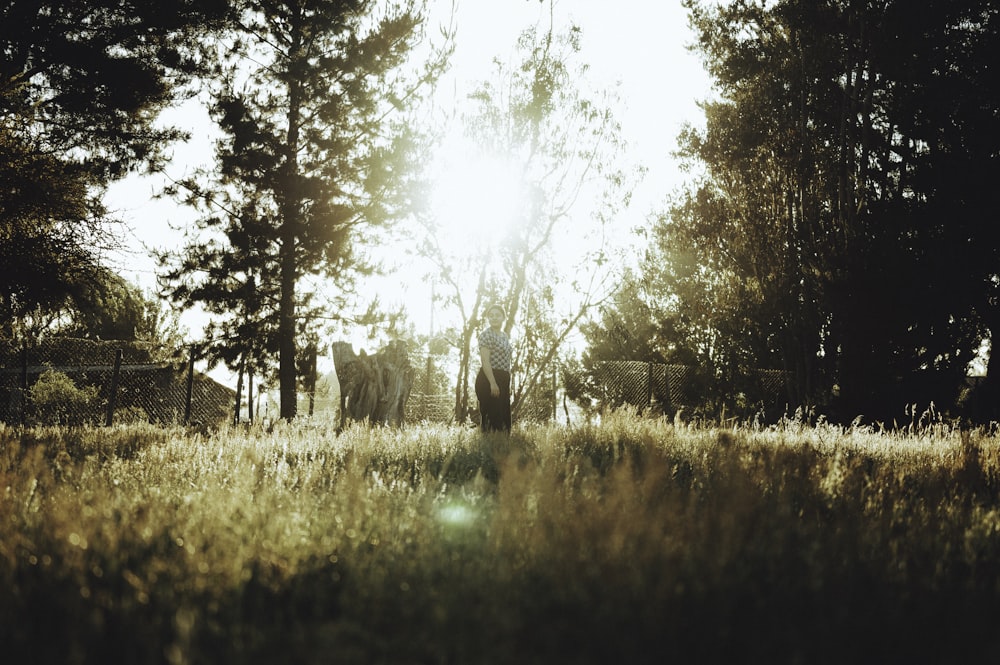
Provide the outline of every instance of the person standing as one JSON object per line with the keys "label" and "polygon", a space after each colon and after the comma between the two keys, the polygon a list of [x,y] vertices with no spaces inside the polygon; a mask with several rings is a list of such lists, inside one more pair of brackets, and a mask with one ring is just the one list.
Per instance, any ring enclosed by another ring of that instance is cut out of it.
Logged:
{"label": "person standing", "polygon": [[475,389],[479,404],[481,420],[481,428],[483,432],[498,431],[510,432],[511,427],[510,375],[512,360],[512,348],[508,335],[501,329],[506,316],[505,311],[500,305],[493,304],[486,311],[486,316],[489,326],[479,333],[478,339],[481,367],[476,378]]}

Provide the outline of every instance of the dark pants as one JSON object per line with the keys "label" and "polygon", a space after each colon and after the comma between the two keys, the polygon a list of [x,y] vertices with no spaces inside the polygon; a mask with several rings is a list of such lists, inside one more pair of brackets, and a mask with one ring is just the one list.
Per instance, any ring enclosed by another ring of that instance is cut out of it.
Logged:
{"label": "dark pants", "polygon": [[475,389],[479,404],[481,420],[481,430],[486,431],[504,431],[509,432],[511,428],[510,375],[507,371],[494,369],[493,374],[501,393],[496,397],[492,396],[490,383],[484,371],[480,368],[475,383]]}

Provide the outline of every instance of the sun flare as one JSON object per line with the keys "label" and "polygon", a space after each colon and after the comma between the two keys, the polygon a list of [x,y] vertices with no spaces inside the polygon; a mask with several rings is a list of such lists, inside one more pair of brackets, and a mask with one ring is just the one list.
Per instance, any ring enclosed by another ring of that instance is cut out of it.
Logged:
{"label": "sun flare", "polygon": [[431,196],[431,211],[443,246],[462,252],[493,249],[504,240],[516,226],[523,213],[524,191],[522,174],[512,161],[494,153],[485,152],[465,141],[454,141],[445,145],[438,156]]}

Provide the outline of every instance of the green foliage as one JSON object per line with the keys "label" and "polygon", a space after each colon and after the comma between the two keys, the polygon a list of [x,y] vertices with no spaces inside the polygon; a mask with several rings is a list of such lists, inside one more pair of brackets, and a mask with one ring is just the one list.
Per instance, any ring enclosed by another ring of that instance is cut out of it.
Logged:
{"label": "green foliage", "polygon": [[49,369],[43,372],[28,391],[29,398],[33,414],[32,420],[40,424],[49,425],[78,425],[90,421],[95,414],[98,391],[94,386],[78,387],[70,377],[63,373]]}
{"label": "green foliage", "polygon": [[[297,337],[316,333],[318,316],[337,317],[350,303],[356,277],[372,271],[359,248],[382,226],[402,220],[412,211],[411,181],[419,168],[420,138],[409,112],[445,67],[449,49],[432,49],[426,63],[413,72],[407,64],[412,51],[424,37],[424,3],[382,5],[371,0],[349,3],[322,0],[263,3],[240,0],[232,4],[232,20],[219,48],[216,76],[206,82],[212,100],[209,112],[223,134],[216,148],[216,168],[181,182],[173,193],[203,213],[196,226],[206,233],[177,251],[162,255],[168,297],[184,308],[200,305],[217,315],[206,332],[210,359],[223,361],[233,369],[248,363],[262,373],[265,358],[278,356],[281,412],[284,419],[295,416]],[[328,303],[313,304],[314,289],[302,288],[304,275],[321,275],[333,281]]]}
{"label": "green foliage", "polygon": [[79,173],[78,169],[46,152],[0,122],[0,179],[5,185],[0,195],[0,215],[4,220],[0,233],[0,330],[11,335],[17,322],[33,317],[44,320],[45,316],[58,311],[78,289],[96,273],[97,259],[95,251],[88,243],[96,230],[92,221],[104,215],[101,206],[87,191],[91,181]]}
{"label": "green foliage", "polygon": [[955,431],[940,423],[919,421],[906,431],[888,433],[787,421],[774,428],[687,428],[624,415],[579,428],[517,427],[510,438],[457,428],[419,427],[396,431],[351,427],[338,437],[330,432],[280,425],[270,431],[236,428],[211,438],[145,426],[104,429],[0,429],[0,477],[7,493],[0,514],[0,647],[10,660],[107,662],[125,655],[136,664],[170,660],[193,662],[475,662],[479,663],[736,662],[949,662],[990,659],[998,645],[991,622],[1000,608],[1000,446],[994,433]]}
{"label": "green foliage", "polygon": [[136,405],[131,405],[126,407],[116,409],[113,416],[115,424],[132,425],[142,423],[148,423],[152,420],[144,407]]}
{"label": "green foliage", "polygon": [[996,43],[1000,12],[991,2],[932,3],[919,13],[904,1],[804,3],[790,1],[767,3],[688,3],[698,47],[719,94],[705,104],[705,129],[688,128],[681,134],[678,155],[702,177],[677,196],[654,230],[654,244],[643,270],[663,306],[658,319],[680,323],[663,337],[696,350],[700,366],[710,368],[731,402],[742,389],[738,380],[753,368],[789,370],[797,400],[848,421],[860,413],[872,418],[889,418],[908,400],[953,404],[995,308],[995,254],[970,250],[983,232],[983,179],[996,179],[998,145],[992,127],[1000,103],[986,54]]}
{"label": "green foliage", "polygon": [[[604,239],[613,234],[611,224],[628,206],[640,169],[631,170],[624,159],[626,150],[617,113],[620,101],[615,90],[593,87],[584,57],[582,29],[575,25],[557,29],[554,3],[549,2],[541,21],[521,33],[510,61],[497,58],[488,78],[478,83],[470,95],[471,108],[459,118],[458,128],[473,147],[468,152],[505,165],[516,177],[515,192],[503,194],[517,203],[492,240],[452,249],[439,239],[453,230],[439,227],[441,219],[424,219],[426,234],[418,250],[436,266],[435,284],[444,286],[442,301],[463,319],[458,345],[461,356],[455,391],[467,403],[467,387],[478,366],[475,335],[483,325],[483,308],[490,302],[502,303],[508,315],[503,327],[511,336],[514,346],[512,410],[515,418],[551,412],[550,378],[554,362],[567,353],[566,342],[581,320],[613,291],[619,273]],[[594,242],[576,244],[561,241],[567,237],[586,238]]]}
{"label": "green foliage", "polygon": [[73,320],[62,332],[70,336],[111,340],[135,340],[141,335],[154,332],[148,329],[147,318],[156,305],[147,301],[139,288],[128,283],[118,275],[103,269],[99,274],[99,278],[85,284],[73,302],[71,315]]}
{"label": "green foliage", "polygon": [[93,278],[80,285],[78,291],[64,307],[64,322],[50,331],[62,336],[94,339],[150,342],[160,350],[156,358],[168,358],[182,346],[184,341],[179,325],[178,315],[152,294],[144,293],[140,288],[107,269],[99,268]]}
{"label": "green foliage", "polygon": [[85,2],[40,1],[29,3],[6,3],[0,11],[0,44],[5,55],[0,85],[0,118],[22,137],[33,137],[32,146],[42,154],[64,154],[64,164],[82,175],[93,175],[99,183],[124,176],[128,170],[142,165],[162,163],[164,144],[183,135],[177,129],[155,127],[156,111],[165,106],[198,69],[197,41],[190,38],[213,26],[228,4],[222,0],[183,0],[162,6],[118,0],[92,0]]}
{"label": "green foliage", "polygon": [[192,33],[208,29],[227,3],[220,1],[185,0],[164,5],[108,0],[42,2],[9,2],[0,7],[0,178],[0,216],[5,220],[0,235],[0,325],[7,333],[16,323],[38,329],[96,276],[102,251],[115,241],[100,197],[108,183],[140,167],[155,168],[163,163],[165,145],[183,135],[176,129],[155,126],[157,113],[198,68]]}

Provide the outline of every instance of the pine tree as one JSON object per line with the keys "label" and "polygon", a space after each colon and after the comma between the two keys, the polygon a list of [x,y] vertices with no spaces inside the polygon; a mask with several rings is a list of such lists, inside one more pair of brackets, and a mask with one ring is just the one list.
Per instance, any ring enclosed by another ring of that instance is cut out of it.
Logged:
{"label": "pine tree", "polygon": [[[308,295],[302,285],[304,276],[322,274],[331,278],[342,294],[368,269],[361,248],[379,226],[404,219],[414,203],[409,184],[419,143],[405,113],[444,69],[448,50],[433,50],[422,63],[414,67],[412,53],[424,38],[425,21],[423,5],[386,3],[373,0],[302,0],[270,1],[238,0],[231,33],[219,46],[220,64],[211,91],[211,113],[223,135],[216,150],[217,170],[181,184],[187,200],[205,211],[199,225],[202,232],[182,249],[182,261],[165,273],[171,296],[183,305],[203,304],[210,309],[252,319],[252,329],[238,331],[239,322],[231,324],[228,332],[251,337],[259,350],[277,352],[281,418],[292,419],[296,412],[296,338],[309,326]],[[236,347],[246,342],[230,338],[222,346]]]}
{"label": "pine tree", "polygon": [[657,247],[650,267],[672,312],[688,323],[678,333],[699,341],[702,366],[714,367],[721,385],[735,386],[754,367],[786,370],[792,378],[789,398],[802,405],[821,405],[838,419],[890,419],[909,402],[947,404],[955,399],[982,335],[980,312],[989,310],[990,253],[972,250],[983,235],[982,190],[996,170],[996,99],[985,55],[996,43],[997,8],[982,0],[925,3],[918,13],[905,1],[800,3],[792,0],[770,3],[689,3],[701,53],[716,84],[717,97],[705,103],[706,127],[682,135],[679,154],[707,174],[677,199],[656,229]]}
{"label": "pine tree", "polygon": [[182,135],[178,130],[155,126],[158,111],[175,99],[200,66],[196,37],[214,28],[226,5],[220,0],[184,0],[168,3],[148,3],[125,0],[32,1],[0,4],[0,220],[0,325],[7,332],[29,315],[50,313],[68,305],[90,283],[100,279],[100,252],[114,241],[110,217],[101,202],[105,185],[135,169],[158,167],[165,157],[164,148]]}

